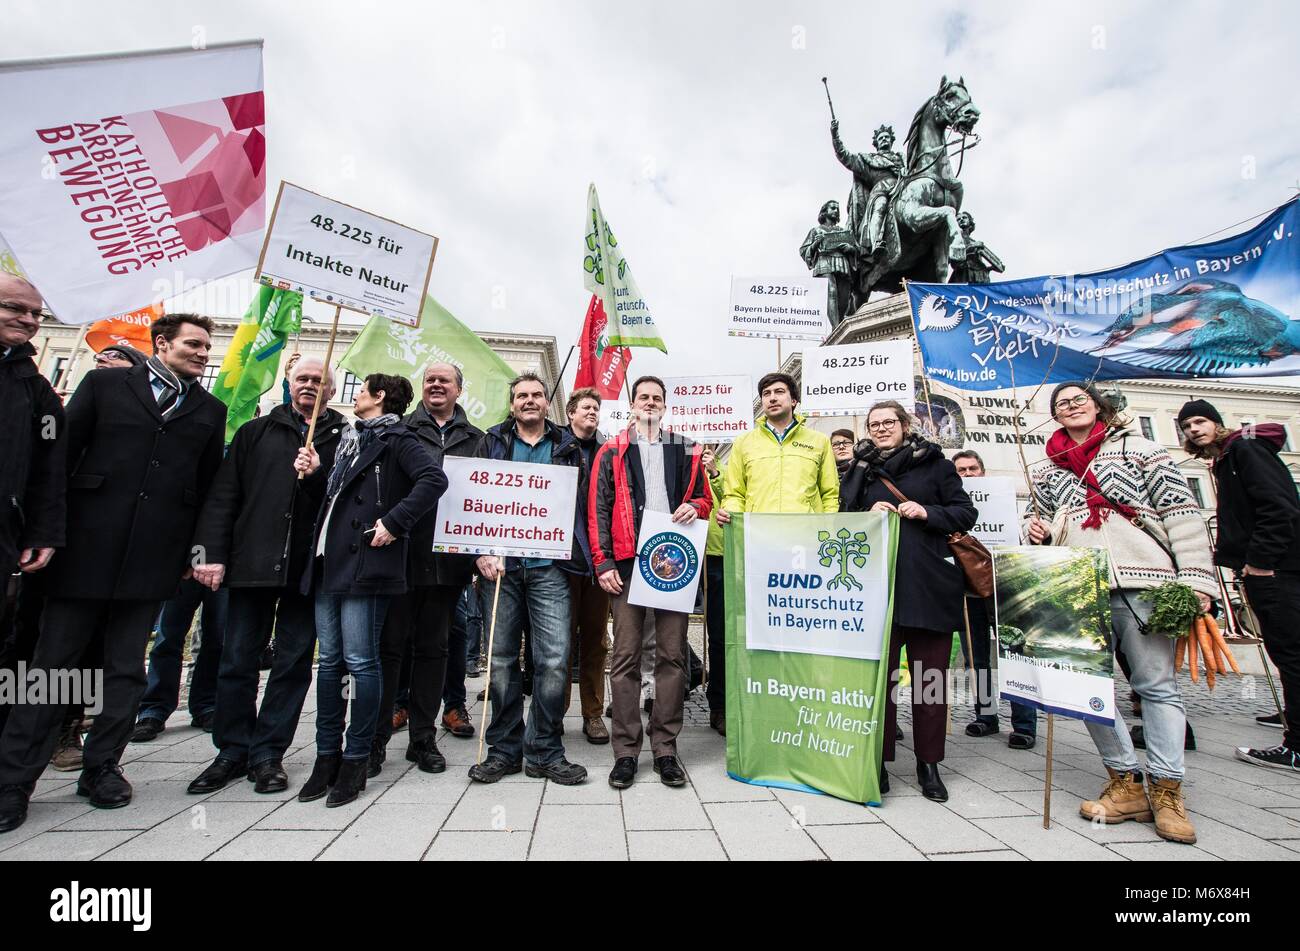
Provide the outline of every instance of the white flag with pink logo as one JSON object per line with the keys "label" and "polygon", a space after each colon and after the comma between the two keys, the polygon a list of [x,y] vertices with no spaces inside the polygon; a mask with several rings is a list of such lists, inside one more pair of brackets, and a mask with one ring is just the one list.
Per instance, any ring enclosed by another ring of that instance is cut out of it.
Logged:
{"label": "white flag with pink logo", "polygon": [[0,64],[0,97],[6,120],[0,124],[0,227],[17,260],[60,321],[79,324],[134,310],[153,300],[179,293],[186,285],[215,279],[256,266],[265,227],[266,151],[261,40],[210,47]]}

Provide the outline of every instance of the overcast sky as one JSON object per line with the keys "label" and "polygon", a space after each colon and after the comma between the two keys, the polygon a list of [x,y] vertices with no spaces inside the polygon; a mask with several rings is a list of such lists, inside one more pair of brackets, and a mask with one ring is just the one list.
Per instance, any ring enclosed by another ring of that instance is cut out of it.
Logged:
{"label": "overcast sky", "polygon": [[[555,334],[562,359],[579,332],[586,303],[580,253],[587,183],[596,182],[602,205],[669,345],[669,356],[638,350],[631,371],[673,374],[764,371],[775,361],[775,343],[726,337],[730,275],[804,274],[797,249],[823,201],[846,198],[851,180],[832,154],[821,76],[828,76],[847,147],[869,151],[872,129],[887,121],[901,133],[944,74],[963,77],[979,109],[981,143],[964,161],[965,206],[978,220],[977,234],[1006,261],[1008,278],[1099,269],[1198,238],[1286,201],[1300,184],[1299,25],[1291,3],[885,3],[663,2],[639,5],[578,3],[132,2],[5,2],[0,59],[178,46],[264,36],[270,188],[283,178],[441,237],[430,291],[475,330]],[[252,288],[246,278],[210,296],[209,310],[236,317]]]}

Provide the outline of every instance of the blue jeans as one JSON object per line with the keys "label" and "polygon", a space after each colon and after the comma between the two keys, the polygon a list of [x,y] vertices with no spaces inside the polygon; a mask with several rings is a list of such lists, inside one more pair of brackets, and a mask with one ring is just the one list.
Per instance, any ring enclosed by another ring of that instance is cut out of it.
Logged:
{"label": "blue jeans", "polygon": [[[227,628],[218,681],[218,698],[213,738],[221,757],[254,765],[282,758],[292,741],[312,678],[313,649],[316,639],[314,599],[287,588],[234,588],[229,591]],[[260,676],[260,659],[270,640],[274,627],[276,643],[274,661],[259,710],[257,699]]]}
{"label": "blue jeans", "polygon": [[[1134,691],[1141,697],[1148,772],[1154,777],[1181,781],[1184,775],[1185,710],[1173,669],[1175,639],[1156,633],[1143,635],[1138,632],[1134,612],[1145,621],[1149,616],[1153,605],[1138,598],[1139,591],[1126,590],[1127,604],[1117,591],[1110,594],[1114,643],[1127,655],[1132,671],[1130,683]],[[1140,771],[1136,752],[1122,717],[1116,708],[1114,727],[1087,721],[1086,726],[1106,765],[1118,771]]]}
{"label": "blue jeans", "polygon": [[[369,756],[382,701],[382,670],[380,660],[380,638],[390,600],[389,596],[367,595],[354,596],[317,593],[315,603],[315,619],[319,646],[317,682],[317,753],[321,756],[337,755],[343,745],[344,720],[348,718],[345,760],[365,759]],[[350,677],[344,685],[345,673]]]}
{"label": "blue jeans", "polygon": [[[514,765],[524,758],[530,765],[546,767],[565,757],[561,735],[570,633],[569,583],[565,571],[554,565],[512,568],[501,580],[490,673],[491,720],[484,735],[492,755]],[[532,703],[525,727],[519,656],[525,619],[529,628],[528,644],[534,667]],[[484,584],[482,594],[486,618],[490,622],[492,584]]]}
{"label": "blue jeans", "polygon": [[225,588],[214,592],[191,579],[182,581],[176,597],[164,603],[159,617],[156,636],[150,653],[146,688],[136,719],[148,717],[164,721],[178,708],[184,648],[196,612],[202,606],[200,647],[193,664],[188,703],[189,711],[194,717],[211,713],[216,709],[217,681],[226,624],[228,592]]}
{"label": "blue jeans", "polygon": [[[458,598],[449,629],[447,666],[442,700],[444,711],[465,707],[467,699],[465,684],[469,663],[477,664],[482,628],[482,617],[472,584],[467,584]],[[475,641],[470,644],[471,635]]]}

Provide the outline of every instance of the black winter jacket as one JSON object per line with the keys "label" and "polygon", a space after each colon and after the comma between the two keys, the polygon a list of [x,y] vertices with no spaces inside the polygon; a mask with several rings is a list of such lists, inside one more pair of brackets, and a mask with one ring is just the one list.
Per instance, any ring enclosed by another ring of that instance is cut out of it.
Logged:
{"label": "black winter jacket", "polygon": [[27,548],[59,548],[65,543],[66,499],[66,439],[64,406],[32,360],[35,351],[29,343],[14,347],[0,361],[0,468],[0,583],[13,570],[21,551]]}
{"label": "black winter jacket", "polygon": [[[412,530],[409,563],[409,580],[412,587],[443,585],[463,587],[473,576],[475,555],[433,553],[432,546],[437,514],[437,505]],[[403,421],[421,441],[437,465],[441,467],[445,456],[472,457],[485,434],[470,423],[463,408],[457,404],[445,432],[420,404]]]}
{"label": "black winter jacket", "polygon": [[1232,440],[1213,467],[1217,485],[1217,537],[1215,560],[1221,566],[1239,570],[1245,565],[1267,570],[1300,571],[1300,500],[1289,471],[1278,456],[1278,446],[1266,439],[1238,437]]}
{"label": "black winter jacket", "polygon": [[316,472],[300,481],[293,466],[298,451],[305,443],[305,431],[290,406],[281,403],[265,415],[244,424],[235,433],[203,507],[195,537],[200,553],[209,563],[226,565],[225,584],[230,587],[267,587],[296,586],[310,560],[314,526],[343,427],[349,424],[336,410],[327,409],[319,415],[313,441],[322,464]]}

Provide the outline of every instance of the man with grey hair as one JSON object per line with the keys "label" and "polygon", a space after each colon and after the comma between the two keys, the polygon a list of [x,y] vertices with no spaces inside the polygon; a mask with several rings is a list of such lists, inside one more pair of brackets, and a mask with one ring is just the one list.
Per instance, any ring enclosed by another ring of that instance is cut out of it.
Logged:
{"label": "man with grey hair", "polygon": [[[332,376],[319,358],[301,357],[289,374],[290,400],[237,429],[202,512],[194,539],[200,563],[193,569],[196,580],[215,590],[225,584],[229,597],[226,628],[217,684],[217,702],[213,738],[219,754],[189,786],[190,794],[215,792],[247,773],[260,794],[280,793],[289,787],[282,759],[292,740],[311,681],[315,640],[314,595],[302,595],[297,586],[311,555],[314,524],[345,421],[328,403],[335,390]],[[312,444],[322,463],[314,473],[300,480],[293,464],[305,441],[311,415],[318,401],[322,401]],[[261,657],[275,628],[274,660],[259,711],[257,700]]]}
{"label": "man with grey hair", "polygon": [[[447,680],[460,678],[460,703],[445,710],[442,723],[455,735],[472,735],[473,731],[464,702],[465,653],[463,637],[457,658],[449,662],[449,639],[460,595],[473,576],[474,556],[432,552],[437,506],[411,528],[408,552],[408,591],[392,600],[381,636],[380,653],[384,675],[380,715],[371,749],[369,776],[380,772],[393,731],[392,715],[404,653],[411,651],[408,747],[405,756],[423,772],[443,772],[447,764],[436,743],[438,719]],[[472,457],[484,433],[471,424],[458,400],[464,387],[461,368],[447,362],[434,362],[424,370],[420,403],[402,421],[419,438],[440,469],[446,456]]]}

